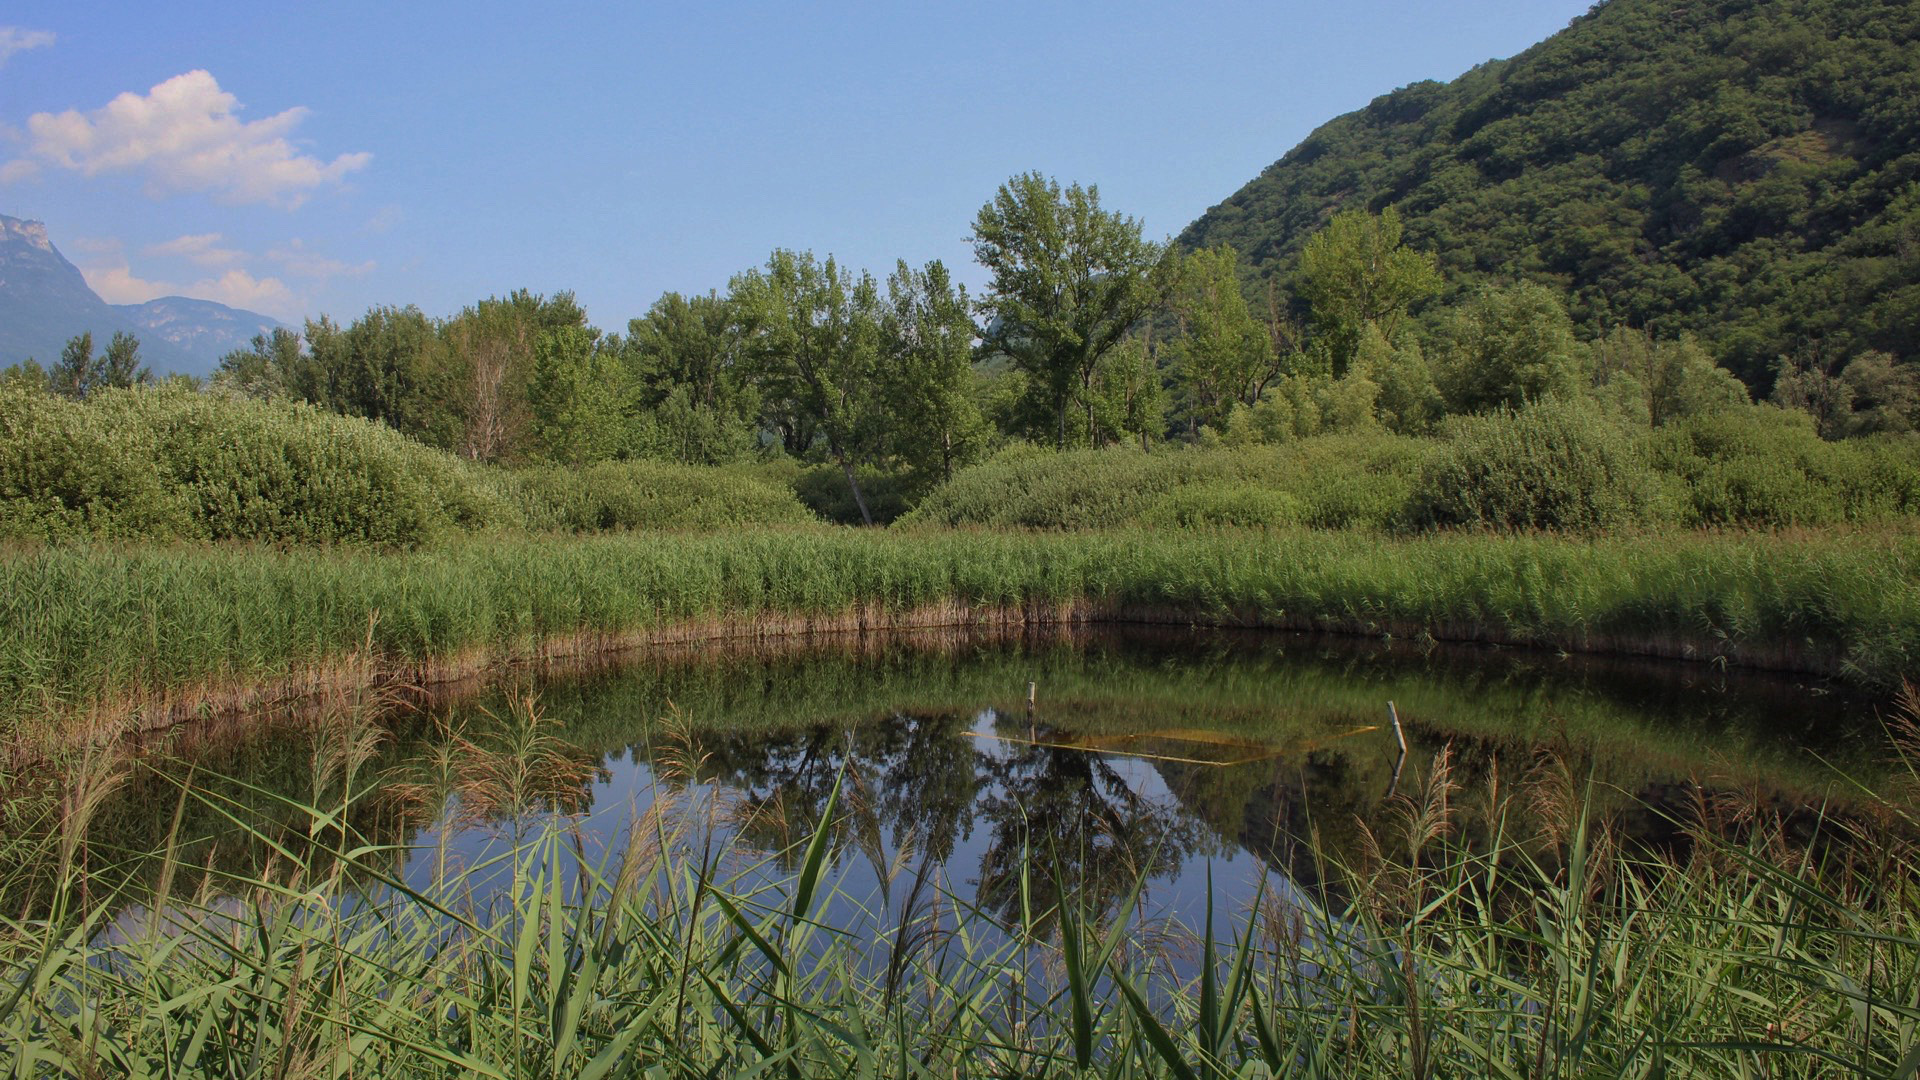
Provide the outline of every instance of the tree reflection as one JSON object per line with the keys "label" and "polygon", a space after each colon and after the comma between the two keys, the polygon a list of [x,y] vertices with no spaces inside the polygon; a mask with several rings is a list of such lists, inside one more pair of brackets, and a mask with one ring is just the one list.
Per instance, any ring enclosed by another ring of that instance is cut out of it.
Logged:
{"label": "tree reflection", "polygon": [[1003,718],[999,726],[1003,735],[1013,736],[979,758],[987,781],[978,811],[992,832],[980,860],[979,903],[1009,923],[1019,921],[1028,902],[1035,917],[1057,910],[1062,900],[1073,900],[1084,910],[1107,912],[1141,880],[1175,873],[1201,838],[1196,824],[1177,805],[1144,797],[1110,759],[1098,754],[1052,743],[1054,732],[1044,727],[1032,732],[1036,737],[1022,741]]}
{"label": "tree reflection", "polygon": [[740,793],[739,838],[753,847],[790,856],[817,827],[836,783],[842,784],[841,815],[833,830],[837,844],[855,846],[880,862],[883,848],[910,848],[932,861],[946,861],[959,838],[970,832],[980,782],[973,746],[962,736],[959,716],[898,714],[885,720],[841,730],[818,727],[771,737],[724,737],[707,749],[711,779]]}

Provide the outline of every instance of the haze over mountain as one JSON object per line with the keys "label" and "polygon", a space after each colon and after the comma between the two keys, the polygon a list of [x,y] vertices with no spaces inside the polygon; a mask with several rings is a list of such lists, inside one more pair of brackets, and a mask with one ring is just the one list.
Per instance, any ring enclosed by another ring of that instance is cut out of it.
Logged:
{"label": "haze over mountain", "polygon": [[1765,393],[1778,356],[1797,356],[1829,367],[1870,348],[1920,362],[1920,5],[1907,0],[1610,0],[1548,40],[1510,59],[1483,64],[1449,83],[1417,82],[1329,122],[1180,235],[1183,246],[1234,245],[1264,279],[1290,273],[1307,236],[1343,207],[1399,208],[1410,245],[1437,253],[1456,293],[1482,283],[1528,279],[1561,288],[1586,333],[1622,324],[1696,336],[1750,385]]}
{"label": "haze over mountain", "polygon": [[164,297],[133,305],[109,305],[90,288],[81,272],[59,252],[42,223],[0,215],[0,368],[32,358],[44,365],[58,359],[67,340],[78,334],[91,331],[98,349],[116,332],[130,332],[140,339],[142,359],[158,373],[210,374],[223,354],[244,346],[255,335],[281,325],[273,318],[208,301],[181,297]]}

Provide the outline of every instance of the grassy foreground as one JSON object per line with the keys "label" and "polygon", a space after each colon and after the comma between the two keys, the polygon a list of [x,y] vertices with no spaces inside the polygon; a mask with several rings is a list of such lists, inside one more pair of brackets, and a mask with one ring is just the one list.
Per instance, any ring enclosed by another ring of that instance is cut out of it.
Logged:
{"label": "grassy foreground", "polygon": [[1828,673],[1890,685],[1920,660],[1920,538],[1892,532],[1743,535],[1700,533],[1587,538],[1456,533],[1398,540],[1354,533],[1122,532],[1100,534],[884,533],[805,529],[764,533],[476,540],[409,552],[256,548],[51,546],[15,550],[0,559],[0,722],[10,734],[80,716],[110,726],[162,707],[192,711],[224,690],[306,677],[353,660],[361,676],[433,677],[437,669],[533,654],[559,641],[585,647],[636,639],[665,627],[703,625],[717,631],[999,617],[1148,619],[1296,627],[1690,657]]}
{"label": "grassy foreground", "polygon": [[[1920,1066],[1920,855],[1913,844],[1920,738],[1903,726],[1900,786],[1875,798],[1879,819],[1825,823],[1817,845],[1800,844],[1763,806],[1701,807],[1682,855],[1622,849],[1564,764],[1546,760],[1521,782],[1478,794],[1495,826],[1487,844],[1466,846],[1451,835],[1457,791],[1444,753],[1428,767],[1356,865],[1328,868],[1356,899],[1339,911],[1279,890],[1249,911],[1194,912],[1182,926],[1087,908],[1036,844],[1019,887],[1027,902],[1008,920],[973,907],[907,844],[874,856],[892,866],[893,902],[841,892],[830,800],[817,831],[785,857],[796,871],[772,887],[740,869],[770,857],[712,837],[731,809],[666,770],[652,808],[595,857],[567,817],[533,815],[542,771],[566,771],[566,752],[531,719],[509,743],[448,759],[465,803],[483,802],[524,823],[468,871],[412,884],[395,871],[398,851],[359,836],[350,810],[379,786],[364,768],[375,731],[349,719],[314,762],[314,796],[263,840],[283,854],[273,866],[127,911],[89,884],[96,869],[119,858],[154,858],[169,882],[175,850],[117,854],[76,843],[116,768],[84,769],[36,834],[59,880],[54,910],[29,917],[0,913],[0,1052],[13,1076],[954,1077],[1801,1077],[1911,1078]],[[869,798],[849,772],[835,799]],[[1522,801],[1538,828],[1508,825]],[[218,799],[188,783],[178,803]]]}

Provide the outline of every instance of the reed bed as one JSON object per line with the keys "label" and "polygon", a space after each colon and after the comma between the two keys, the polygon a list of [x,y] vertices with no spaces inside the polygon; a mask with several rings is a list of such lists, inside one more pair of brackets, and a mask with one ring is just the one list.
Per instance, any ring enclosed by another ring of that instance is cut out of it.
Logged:
{"label": "reed bed", "polygon": [[[0,1051],[15,1076],[869,1076],[1344,1077],[1349,1076],[1912,1077],[1920,1066],[1920,867],[1914,844],[1920,737],[1903,724],[1896,786],[1874,794],[1879,816],[1830,827],[1821,845],[1798,845],[1757,806],[1701,806],[1684,855],[1624,850],[1565,764],[1546,758],[1519,782],[1480,793],[1497,824],[1524,802],[1539,828],[1497,827],[1485,844],[1460,843],[1451,826],[1462,799],[1443,753],[1413,782],[1360,861],[1330,870],[1356,899],[1336,909],[1279,888],[1246,911],[1190,911],[1179,925],[1146,925],[1132,894],[1113,908],[1087,906],[1036,829],[1012,918],[988,914],[905,845],[869,855],[889,868],[890,898],[846,893],[833,820],[863,797],[857,776],[845,773],[817,828],[790,853],[751,851],[724,837],[729,806],[669,767],[652,807],[596,854],[565,806],[542,795],[543,775],[565,789],[579,780],[563,742],[530,708],[505,739],[448,764],[462,799],[428,812],[455,816],[477,803],[510,828],[477,864],[418,883],[395,869],[399,853],[354,831],[352,808],[383,790],[369,771],[375,729],[349,715],[315,759],[313,798],[289,805],[294,825],[264,837],[284,854],[272,868],[127,910],[91,883],[102,860],[136,855],[84,850],[85,818],[122,767],[103,758],[78,771],[43,835],[64,899],[45,913],[0,916]],[[699,749],[685,741],[662,749],[685,777],[698,773]],[[759,870],[784,858],[793,869],[771,885]],[[219,801],[188,782],[178,799]]]}
{"label": "reed bed", "polygon": [[1393,540],[1369,534],[1133,531],[1097,534],[859,532],[823,528],[722,535],[646,535],[478,540],[419,550],[44,546],[12,550],[0,559],[0,724],[15,739],[37,732],[116,731],[258,702],[241,691],[269,685],[289,693],[340,681],[431,680],[555,651],[590,652],[658,639],[990,621],[1110,620],[1280,627],[1668,656],[1831,674],[1888,686],[1920,658],[1920,539],[1897,532],[1607,536],[1448,534]]}

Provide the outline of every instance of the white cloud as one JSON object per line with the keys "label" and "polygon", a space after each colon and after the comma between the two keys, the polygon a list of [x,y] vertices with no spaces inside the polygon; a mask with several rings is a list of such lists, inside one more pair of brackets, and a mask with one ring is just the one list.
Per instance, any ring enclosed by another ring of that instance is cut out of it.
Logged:
{"label": "white cloud", "polygon": [[372,260],[351,264],[307,250],[302,240],[294,239],[285,246],[268,250],[267,258],[280,264],[290,273],[298,276],[317,279],[363,276],[375,269],[376,263]]}
{"label": "white cloud", "polygon": [[11,26],[0,26],[0,67],[4,65],[15,54],[33,49],[53,46],[57,37],[52,32],[26,30]]}
{"label": "white cloud", "polygon": [[161,82],[143,96],[127,91],[93,112],[36,113],[28,119],[28,155],[38,161],[92,176],[116,172],[144,172],[150,194],[205,191],[232,203],[266,203],[292,208],[304,202],[316,187],[339,183],[349,173],[364,167],[372,156],[364,152],[339,155],[329,162],[299,151],[289,137],[309,112],[298,106],[259,120],[244,123],[237,115],[240,105],[206,70],[195,70]]}
{"label": "white cloud", "polygon": [[287,320],[298,318],[302,306],[285,283],[274,277],[257,278],[244,269],[232,268],[217,277],[209,277],[186,285],[140,278],[122,258],[116,263],[83,268],[82,273],[90,287],[110,304],[133,304],[164,296],[183,296],[214,301],[233,307],[257,311]]}
{"label": "white cloud", "polygon": [[25,159],[17,159],[0,165],[0,185],[38,177],[41,167],[35,162]]}
{"label": "white cloud", "polygon": [[235,268],[218,277],[190,285],[184,295],[211,300],[235,307],[258,311],[290,319],[298,314],[299,307],[291,290],[276,277],[256,278],[245,270]]}
{"label": "white cloud", "polygon": [[152,256],[167,256],[184,258],[204,266],[221,266],[241,261],[246,257],[242,251],[218,246],[224,237],[218,233],[184,235],[163,243],[149,246],[143,249],[143,253]]}

